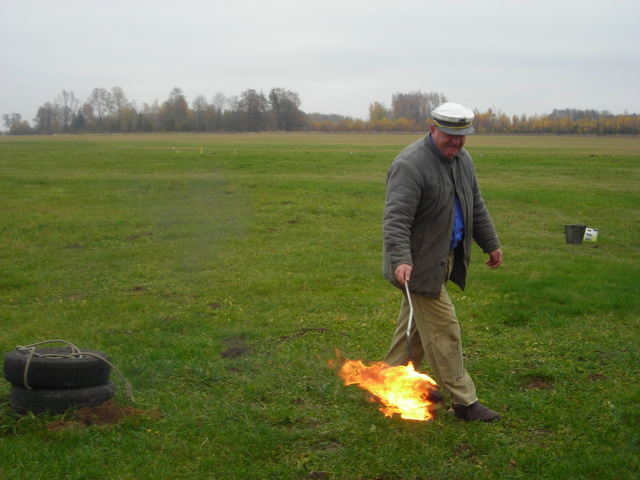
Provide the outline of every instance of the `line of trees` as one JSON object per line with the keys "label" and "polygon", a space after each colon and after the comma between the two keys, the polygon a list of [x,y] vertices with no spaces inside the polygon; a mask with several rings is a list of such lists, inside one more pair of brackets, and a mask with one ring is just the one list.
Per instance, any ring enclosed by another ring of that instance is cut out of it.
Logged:
{"label": "line of trees", "polygon": [[[139,108],[134,101],[129,101],[121,87],[114,87],[110,90],[96,87],[83,103],[72,92],[64,90],[55,100],[39,107],[32,126],[17,113],[3,115],[6,132],[12,135],[73,133],[208,132],[316,131],[327,132],[419,132],[427,130],[431,121],[430,111],[448,100],[443,93],[417,91],[392,95],[390,108],[377,101],[369,104],[369,119],[365,120],[333,114],[305,113],[300,110],[301,102],[298,93],[282,88],[273,88],[267,95],[252,89],[245,90],[238,96],[227,97],[219,92],[210,101],[203,95],[199,95],[189,104],[181,89],[175,87],[164,102],[144,103]],[[476,111],[474,125],[478,133],[515,134],[619,134],[634,135],[640,133],[640,117],[636,114],[614,115],[606,111],[565,109],[555,110],[550,114],[530,116],[512,116],[490,109],[485,112]]]}
{"label": "line of trees", "polygon": [[273,88],[268,95],[251,89],[242,92],[240,96],[228,98],[219,92],[210,102],[202,95],[196,96],[190,107],[181,89],[173,88],[166,100],[160,104],[157,100],[151,105],[145,103],[140,107],[129,101],[121,87],[114,87],[110,91],[103,88],[95,88],[83,104],[73,93],[65,90],[52,102],[48,102],[39,107],[32,126],[18,114],[4,115],[3,120],[9,134],[109,133],[167,132],[263,131],[270,130],[296,131],[305,129],[305,115],[299,109],[301,103],[297,93],[281,88]]}

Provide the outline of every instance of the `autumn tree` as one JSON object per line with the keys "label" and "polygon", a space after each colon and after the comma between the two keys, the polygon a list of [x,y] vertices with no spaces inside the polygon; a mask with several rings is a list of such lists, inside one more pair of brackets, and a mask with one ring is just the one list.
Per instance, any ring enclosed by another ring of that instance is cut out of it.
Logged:
{"label": "autumn tree", "polygon": [[113,117],[114,125],[116,131],[125,131],[125,113],[129,107],[129,103],[125,94],[121,87],[116,86],[111,89],[111,102],[109,106],[110,114]]}
{"label": "autumn tree", "polygon": [[386,109],[384,105],[377,101],[369,104],[369,122],[377,122],[382,121],[389,118],[389,113],[387,109]]}
{"label": "autumn tree", "polygon": [[70,130],[71,123],[78,109],[80,102],[75,96],[73,92],[64,90],[57,98],[55,103],[57,112],[62,129],[63,132],[69,132]]}
{"label": "autumn tree", "polygon": [[152,104],[150,105],[146,103],[143,103],[139,116],[140,117],[139,121],[140,127],[143,132],[151,132],[156,131],[160,129],[160,108],[157,100]]}
{"label": "autumn tree", "polygon": [[163,128],[166,131],[186,131],[189,129],[189,125],[191,113],[186,100],[180,88],[174,87],[170,93],[168,100],[163,103],[160,114]]}
{"label": "autumn tree", "polygon": [[195,119],[195,131],[199,132],[201,127],[204,125],[206,131],[208,131],[207,112],[209,106],[206,99],[203,95],[198,95],[192,103],[192,107]]}
{"label": "autumn tree", "polygon": [[34,129],[36,133],[49,134],[60,133],[61,127],[56,110],[56,107],[51,102],[47,102],[39,108],[34,119]]}
{"label": "autumn tree", "polygon": [[297,93],[281,88],[273,88],[269,94],[269,101],[271,105],[271,110],[274,117],[277,130],[290,131],[298,130],[303,125],[303,117],[302,113],[299,109],[301,102]]}
{"label": "autumn tree", "polygon": [[111,108],[112,96],[105,88],[94,88],[89,97],[86,103],[90,106],[93,118],[95,118],[97,131],[103,131],[105,127],[104,123],[105,119]]}
{"label": "autumn tree", "polygon": [[265,96],[262,92],[257,92],[251,88],[241,93],[238,105],[238,109],[241,114],[242,122],[242,130],[258,132],[265,129],[267,117],[268,102]]}
{"label": "autumn tree", "polygon": [[415,91],[408,93],[397,93],[392,96],[392,104],[391,109],[393,118],[405,118],[413,120],[419,124],[425,124],[430,117],[433,110],[443,103],[447,102],[445,95],[440,93],[434,92],[424,93],[420,91]]}
{"label": "autumn tree", "polygon": [[3,120],[6,127],[9,135],[25,135],[33,133],[28,121],[22,119],[21,114],[13,112],[11,115],[5,114],[3,116]]}
{"label": "autumn tree", "polygon": [[222,125],[223,113],[225,110],[227,103],[227,99],[225,95],[219,92],[212,98],[212,105],[216,110],[215,115],[216,113],[216,129],[221,131]]}
{"label": "autumn tree", "polygon": [[226,98],[225,102],[227,106],[222,114],[221,125],[220,129],[228,131],[239,131],[243,130],[241,123],[240,100],[238,96],[234,95]]}

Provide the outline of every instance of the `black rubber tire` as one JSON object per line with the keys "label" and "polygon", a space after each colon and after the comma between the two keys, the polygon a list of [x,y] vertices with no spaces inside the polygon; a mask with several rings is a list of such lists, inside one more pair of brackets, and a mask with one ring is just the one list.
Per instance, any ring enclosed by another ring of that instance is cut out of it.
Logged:
{"label": "black rubber tire", "polygon": [[17,413],[24,414],[28,412],[39,413],[44,413],[46,412],[54,414],[63,413],[68,410],[88,406],[92,407],[100,405],[113,397],[116,388],[113,382],[110,381],[103,385],[74,389],[28,389],[12,385],[10,393],[10,405]]}
{"label": "black rubber tire", "polygon": [[[110,360],[107,354],[98,351],[80,349],[80,353],[90,353],[101,357],[88,356],[65,358],[53,358],[32,356],[27,370],[27,383],[30,388],[41,389],[85,388],[105,384],[109,379],[112,365],[100,359]],[[29,356],[29,351],[21,350],[15,350],[5,354],[4,365],[4,378],[14,385],[25,388],[24,374]],[[71,348],[62,348],[38,348],[34,351],[39,354],[71,354]]]}

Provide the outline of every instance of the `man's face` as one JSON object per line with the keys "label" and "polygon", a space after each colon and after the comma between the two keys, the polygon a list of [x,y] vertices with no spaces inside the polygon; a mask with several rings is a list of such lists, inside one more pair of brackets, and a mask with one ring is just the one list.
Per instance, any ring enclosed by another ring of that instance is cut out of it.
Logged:
{"label": "man's face", "polygon": [[446,157],[450,159],[456,156],[464,146],[466,139],[466,135],[451,135],[443,132],[433,125],[430,128],[431,135],[436,146]]}

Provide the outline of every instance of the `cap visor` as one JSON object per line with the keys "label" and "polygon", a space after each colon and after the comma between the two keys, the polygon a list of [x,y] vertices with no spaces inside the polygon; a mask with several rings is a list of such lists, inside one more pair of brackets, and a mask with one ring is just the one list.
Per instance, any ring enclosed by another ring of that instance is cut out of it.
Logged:
{"label": "cap visor", "polygon": [[445,133],[452,135],[470,135],[474,133],[475,133],[475,128],[471,125],[463,129],[457,129],[449,128],[437,125],[436,124],[436,128],[444,132]]}

